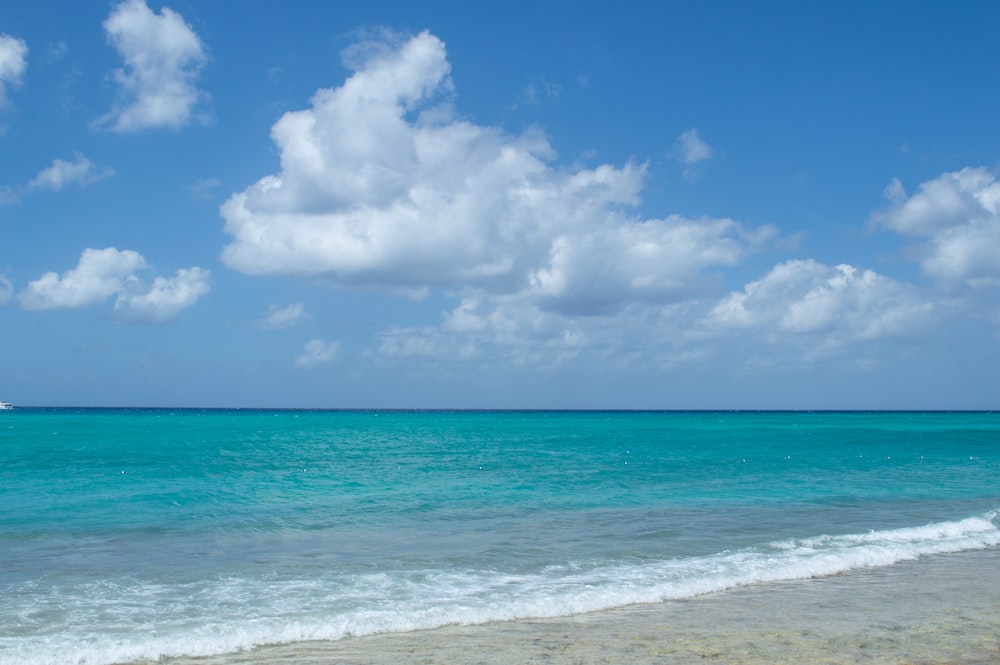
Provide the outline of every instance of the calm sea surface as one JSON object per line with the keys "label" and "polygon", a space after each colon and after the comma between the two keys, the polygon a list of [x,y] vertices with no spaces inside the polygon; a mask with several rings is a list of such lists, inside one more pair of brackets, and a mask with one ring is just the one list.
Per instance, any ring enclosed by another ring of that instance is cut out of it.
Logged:
{"label": "calm sea surface", "polygon": [[719,592],[767,593],[799,584],[847,572],[863,590],[867,575],[934,562],[939,576],[980,553],[991,557],[1000,544],[1000,413],[492,412],[18,409],[0,414],[0,664],[117,663],[164,657],[231,654],[270,644],[272,650],[423,629],[523,625],[509,620],[579,621],[587,613],[631,606],[658,608]]}

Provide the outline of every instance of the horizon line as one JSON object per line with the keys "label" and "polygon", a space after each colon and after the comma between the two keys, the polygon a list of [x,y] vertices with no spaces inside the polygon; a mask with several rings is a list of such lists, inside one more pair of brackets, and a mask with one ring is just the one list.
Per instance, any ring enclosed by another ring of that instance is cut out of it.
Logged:
{"label": "horizon line", "polygon": [[139,410],[178,411],[287,411],[310,412],[456,412],[532,413],[700,413],[994,413],[1000,410],[991,408],[780,408],[672,407],[381,407],[375,406],[361,407],[253,406],[154,406],[132,405],[15,405],[12,410]]}

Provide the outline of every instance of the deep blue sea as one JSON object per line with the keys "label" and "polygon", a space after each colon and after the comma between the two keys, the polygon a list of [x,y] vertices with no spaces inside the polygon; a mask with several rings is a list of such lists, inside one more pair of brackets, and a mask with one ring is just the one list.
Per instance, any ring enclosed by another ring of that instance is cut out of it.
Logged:
{"label": "deep blue sea", "polygon": [[919,558],[997,548],[1000,543],[1000,413],[317,411],[26,408],[0,413],[0,664],[118,663],[169,656],[218,654],[277,644],[533,617],[558,617],[642,603],[657,603],[724,590],[899,565]]}

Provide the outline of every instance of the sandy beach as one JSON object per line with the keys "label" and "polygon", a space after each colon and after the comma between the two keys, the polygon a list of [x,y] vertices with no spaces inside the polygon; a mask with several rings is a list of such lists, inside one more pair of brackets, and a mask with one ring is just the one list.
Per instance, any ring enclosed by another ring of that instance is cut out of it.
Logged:
{"label": "sandy beach", "polygon": [[434,630],[368,636],[337,641],[268,646],[238,654],[200,659],[172,659],[171,665],[253,665],[526,664],[568,665],[585,663],[676,664],[710,663],[749,664],[861,663],[911,665],[1000,663],[1000,586],[994,577],[1000,568],[1000,548],[982,551],[930,557],[887,568],[864,570],[830,577],[741,588],[680,601],[632,607],[560,619],[515,621],[473,626],[450,626]]}

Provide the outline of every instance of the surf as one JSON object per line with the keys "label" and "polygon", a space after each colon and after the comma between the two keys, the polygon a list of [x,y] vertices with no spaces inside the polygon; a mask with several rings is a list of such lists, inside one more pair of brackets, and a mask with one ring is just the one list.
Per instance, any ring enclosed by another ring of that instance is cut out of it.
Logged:
{"label": "surf", "polygon": [[[29,635],[28,626],[0,638],[0,665],[73,663],[96,665],[178,656],[202,656],[238,652],[260,646],[319,640],[332,641],[357,636],[526,619],[555,618],[635,605],[688,599],[721,591],[850,573],[857,570],[887,567],[925,557],[1000,546],[997,509],[958,520],[887,530],[786,539],[712,555],[638,562],[581,560],[550,564],[532,575],[493,569],[414,568],[345,576],[331,570],[314,577],[292,576],[281,578],[228,576],[169,585],[144,583],[139,579],[103,580],[45,590],[36,584],[6,591],[7,598],[34,599],[16,609],[20,616],[48,616],[51,622],[43,634]],[[10,625],[12,608],[6,609],[3,624]],[[63,621],[51,620],[62,611]]]}

